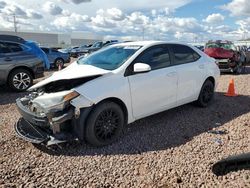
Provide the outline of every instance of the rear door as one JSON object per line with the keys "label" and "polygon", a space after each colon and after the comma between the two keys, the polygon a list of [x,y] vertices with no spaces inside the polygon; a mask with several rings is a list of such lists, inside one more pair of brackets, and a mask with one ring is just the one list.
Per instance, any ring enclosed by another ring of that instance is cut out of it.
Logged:
{"label": "rear door", "polygon": [[[170,54],[168,49],[166,45],[158,45],[149,48],[142,52],[127,69],[131,73],[128,77],[130,88],[132,101],[133,113],[134,117],[137,119],[174,107],[176,104],[177,78],[177,75],[175,67],[171,65]],[[144,73],[133,74],[133,65],[136,63],[145,63],[151,66],[151,71]]]}
{"label": "rear door", "polygon": [[201,56],[191,48],[189,46],[178,44],[170,44],[170,49],[173,56],[174,62],[178,76],[177,97],[177,106],[197,100],[200,90],[205,79],[206,72],[205,71],[205,62],[203,61]]}

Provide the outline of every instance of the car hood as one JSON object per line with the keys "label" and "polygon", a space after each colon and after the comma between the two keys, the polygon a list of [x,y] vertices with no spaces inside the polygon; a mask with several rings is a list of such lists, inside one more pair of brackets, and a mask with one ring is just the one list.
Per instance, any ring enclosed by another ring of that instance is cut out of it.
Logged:
{"label": "car hood", "polygon": [[50,83],[62,80],[74,80],[74,79],[90,77],[107,74],[108,73],[112,71],[105,70],[91,65],[83,65],[79,64],[76,62],[74,62],[66,68],[60,71],[53,73],[52,76],[51,76],[44,80],[36,84],[30,88],[29,87],[29,91],[31,91],[44,86]]}
{"label": "car hood", "polygon": [[205,53],[211,57],[216,58],[222,59],[223,58],[227,59],[228,58],[233,58],[234,54],[234,51],[228,50],[221,48],[206,48],[204,51]]}

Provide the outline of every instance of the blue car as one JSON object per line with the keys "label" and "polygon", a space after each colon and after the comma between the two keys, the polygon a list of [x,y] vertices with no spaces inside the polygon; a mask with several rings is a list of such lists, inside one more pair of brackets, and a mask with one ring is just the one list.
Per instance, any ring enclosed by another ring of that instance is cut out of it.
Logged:
{"label": "blue car", "polygon": [[70,61],[70,57],[69,53],[64,53],[52,48],[42,47],[41,48],[45,53],[47,56],[50,63],[50,65],[51,65],[57,68],[58,68],[60,64],[61,66],[62,67],[63,67],[65,63],[71,62]]}

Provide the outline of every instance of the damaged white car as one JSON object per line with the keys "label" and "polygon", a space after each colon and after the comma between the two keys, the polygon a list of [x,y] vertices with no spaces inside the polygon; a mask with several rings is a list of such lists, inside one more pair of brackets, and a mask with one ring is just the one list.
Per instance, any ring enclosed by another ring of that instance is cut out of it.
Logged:
{"label": "damaged white car", "polygon": [[198,105],[205,107],[212,101],[215,89],[220,72],[214,60],[207,56],[202,52],[193,47],[188,45],[163,42],[147,41],[142,42],[133,42],[117,44],[94,53],[86,57],[79,59],[66,68],[60,71],[55,73],[50,77],[38,83],[29,89],[32,93],[22,98],[17,99],[16,103],[22,117],[15,125],[15,129],[18,135],[22,138],[33,143],[43,143],[48,145],[77,139],[80,140],[85,140],[89,143],[96,146],[101,146],[109,144],[113,142],[120,136],[125,125],[147,116],[191,102],[196,101]]}

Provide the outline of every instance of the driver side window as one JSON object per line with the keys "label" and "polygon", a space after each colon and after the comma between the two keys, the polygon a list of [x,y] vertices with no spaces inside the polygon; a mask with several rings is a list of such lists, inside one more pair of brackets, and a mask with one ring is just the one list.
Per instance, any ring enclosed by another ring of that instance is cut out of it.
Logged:
{"label": "driver side window", "polygon": [[141,55],[136,59],[136,63],[138,63],[138,62],[147,64],[151,66],[151,70],[154,70],[164,68],[170,66],[171,61],[170,60],[170,55],[167,47],[163,45],[159,45],[150,48],[144,51],[142,55]]}

